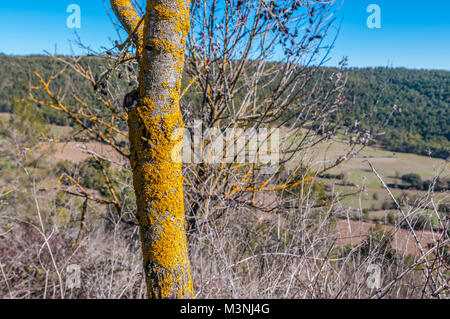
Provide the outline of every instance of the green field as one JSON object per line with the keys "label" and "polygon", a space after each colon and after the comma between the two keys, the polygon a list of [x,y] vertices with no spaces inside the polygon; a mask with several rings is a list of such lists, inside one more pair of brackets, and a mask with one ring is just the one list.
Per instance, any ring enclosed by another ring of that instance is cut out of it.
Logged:
{"label": "green field", "polygon": [[[323,183],[333,185],[335,191],[342,195],[355,193],[362,190],[358,195],[344,196],[341,200],[341,204],[355,209],[362,210],[366,213],[366,217],[371,220],[384,220],[388,213],[398,214],[396,209],[388,209],[382,206],[392,202],[387,191],[369,166],[369,161],[388,186],[395,198],[403,205],[407,203],[411,205],[421,197],[427,194],[426,190],[406,189],[401,189],[397,186],[405,183],[400,179],[403,175],[412,173],[420,175],[423,181],[432,179],[437,176],[444,180],[449,179],[449,162],[441,159],[412,154],[387,151],[377,147],[365,147],[358,155],[336,168],[332,169],[329,173],[333,175],[343,174],[344,179],[320,179]],[[344,153],[346,146],[343,142],[336,142],[332,146],[322,145],[319,153],[322,158],[326,149],[328,158],[332,158]],[[450,204],[450,197],[448,191],[444,192],[435,192],[434,199],[437,204]],[[433,212],[424,210],[424,214]]]}

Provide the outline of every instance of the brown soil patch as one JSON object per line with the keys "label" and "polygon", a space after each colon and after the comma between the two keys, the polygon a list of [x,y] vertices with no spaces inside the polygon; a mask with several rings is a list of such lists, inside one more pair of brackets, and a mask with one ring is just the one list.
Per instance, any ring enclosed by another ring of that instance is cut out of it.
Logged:
{"label": "brown soil patch", "polygon": [[55,143],[51,144],[52,149],[55,151],[50,158],[56,162],[67,160],[74,163],[78,163],[92,156],[88,152],[93,152],[99,155],[112,161],[113,166],[122,163],[126,160],[115,150],[109,145],[104,144],[99,142],[92,141],[88,142],[72,142],[59,143]]}
{"label": "brown soil patch", "polygon": [[[340,245],[357,245],[366,239],[370,229],[375,227],[375,223],[362,222],[347,220],[340,220],[337,224],[337,232],[339,236],[337,243]],[[403,255],[420,255],[420,251],[411,231],[400,229],[394,234],[391,244],[393,249],[394,249],[399,253]],[[439,233],[435,233],[428,231],[416,231],[416,234],[421,244],[424,251],[428,250],[427,245],[438,239],[440,235]],[[393,226],[382,225],[381,227],[386,233],[392,230]]]}

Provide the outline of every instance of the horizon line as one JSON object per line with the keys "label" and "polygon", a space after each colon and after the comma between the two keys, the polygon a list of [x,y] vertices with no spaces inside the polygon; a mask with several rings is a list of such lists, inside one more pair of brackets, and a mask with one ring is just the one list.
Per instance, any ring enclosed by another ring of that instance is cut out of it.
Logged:
{"label": "horizon line", "polygon": [[[421,71],[439,71],[450,72],[450,69],[440,68],[413,67],[399,66],[374,65],[367,65],[363,66],[359,65],[357,66],[349,66],[345,69],[375,69],[379,68],[390,69],[401,69]],[[9,54],[1,52],[0,51],[0,55],[11,57],[51,57],[52,55],[47,54],[43,53],[16,54]],[[102,56],[91,54],[93,55],[87,54],[74,55],[64,54],[55,54],[52,56],[66,57],[100,57]],[[340,65],[323,65],[320,67],[329,68],[340,68]]]}

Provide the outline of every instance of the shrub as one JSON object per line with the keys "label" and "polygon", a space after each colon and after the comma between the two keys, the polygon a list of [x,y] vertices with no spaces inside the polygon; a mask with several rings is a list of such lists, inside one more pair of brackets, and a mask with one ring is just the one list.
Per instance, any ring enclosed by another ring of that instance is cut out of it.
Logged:
{"label": "shrub", "polygon": [[387,223],[389,224],[393,224],[391,225],[395,224],[397,219],[395,214],[391,212],[390,211],[387,215]]}
{"label": "shrub", "polygon": [[410,186],[411,187],[417,189],[421,189],[423,184],[422,185],[422,181],[421,176],[415,173],[410,173],[402,176],[402,181],[409,184]]}
{"label": "shrub", "polygon": [[383,209],[381,210],[386,210],[395,209],[396,207],[394,202],[390,201],[384,201],[381,208]]}
{"label": "shrub", "polygon": [[449,214],[450,212],[450,203],[440,203],[438,207],[438,211]]}

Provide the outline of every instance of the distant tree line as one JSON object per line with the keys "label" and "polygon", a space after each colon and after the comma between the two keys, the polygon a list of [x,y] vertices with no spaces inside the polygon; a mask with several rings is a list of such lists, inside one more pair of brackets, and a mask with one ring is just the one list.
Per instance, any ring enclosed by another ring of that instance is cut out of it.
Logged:
{"label": "distant tree line", "polygon": [[435,181],[429,180],[423,181],[420,175],[415,173],[410,173],[402,176],[401,179],[406,184],[404,188],[414,189],[419,190],[425,190],[425,191],[429,190],[432,186],[435,191],[440,192],[450,189],[450,180],[443,179],[438,177]]}

